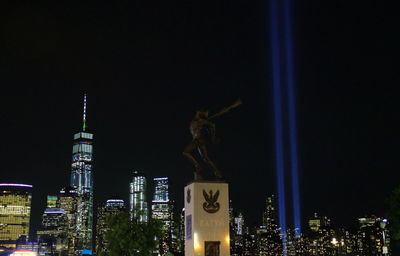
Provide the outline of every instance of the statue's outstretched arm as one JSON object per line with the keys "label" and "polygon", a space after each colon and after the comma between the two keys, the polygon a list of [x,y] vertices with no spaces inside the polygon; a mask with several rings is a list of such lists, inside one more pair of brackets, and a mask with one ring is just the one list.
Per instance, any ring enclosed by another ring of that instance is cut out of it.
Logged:
{"label": "statue's outstretched arm", "polygon": [[222,115],[234,108],[235,108],[242,104],[242,102],[240,98],[239,99],[235,101],[236,102],[231,105],[222,109],[218,112],[210,117],[208,118],[211,119],[212,119]]}

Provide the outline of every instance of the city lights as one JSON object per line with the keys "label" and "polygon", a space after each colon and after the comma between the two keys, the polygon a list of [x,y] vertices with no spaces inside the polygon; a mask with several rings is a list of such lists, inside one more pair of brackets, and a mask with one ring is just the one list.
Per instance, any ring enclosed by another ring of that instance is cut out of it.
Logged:
{"label": "city lights", "polygon": [[0,186],[15,187],[26,187],[30,188],[34,187],[32,185],[24,184],[7,183],[6,183],[0,183]]}
{"label": "city lights", "polygon": [[395,91],[400,79],[399,65],[400,43],[397,37],[400,26],[399,10],[395,7],[396,1],[301,1],[290,0],[154,1],[108,0],[84,1],[12,1],[2,1],[0,53],[1,121],[0,230],[0,256],[357,256],[400,256],[400,212],[399,129],[395,123],[400,117],[400,96]]}
{"label": "city lights", "polygon": [[35,252],[22,250],[21,251],[20,250],[16,251],[9,256],[36,256],[39,255]]}

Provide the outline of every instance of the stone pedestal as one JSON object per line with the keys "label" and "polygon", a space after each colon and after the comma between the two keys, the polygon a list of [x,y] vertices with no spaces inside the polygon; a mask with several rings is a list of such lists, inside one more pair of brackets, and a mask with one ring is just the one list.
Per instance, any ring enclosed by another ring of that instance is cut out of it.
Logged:
{"label": "stone pedestal", "polygon": [[185,219],[185,256],[230,256],[229,216],[229,197],[228,184],[223,182],[203,181],[195,181],[185,187],[184,191]]}

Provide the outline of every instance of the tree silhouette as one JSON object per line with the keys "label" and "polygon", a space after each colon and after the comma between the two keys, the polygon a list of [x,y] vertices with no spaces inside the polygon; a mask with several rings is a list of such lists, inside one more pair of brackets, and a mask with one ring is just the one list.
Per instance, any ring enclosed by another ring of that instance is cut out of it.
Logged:
{"label": "tree silhouette", "polygon": [[400,186],[393,190],[387,201],[389,206],[388,209],[387,216],[390,222],[390,224],[391,238],[395,241],[397,246],[400,246]]}
{"label": "tree silhouette", "polygon": [[100,253],[101,256],[105,255],[112,256],[150,256],[155,249],[157,248],[158,242],[162,235],[161,223],[160,221],[151,219],[147,222],[142,222],[136,217],[131,218],[130,214],[123,212],[108,217],[108,224],[109,228],[105,235],[107,243],[106,244],[106,250]]}

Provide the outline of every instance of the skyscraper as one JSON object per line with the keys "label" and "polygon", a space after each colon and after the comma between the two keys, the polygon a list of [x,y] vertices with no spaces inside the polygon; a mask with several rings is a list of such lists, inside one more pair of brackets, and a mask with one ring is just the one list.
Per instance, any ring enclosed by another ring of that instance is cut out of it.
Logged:
{"label": "skyscraper", "polygon": [[136,218],[137,214],[139,219],[142,222],[147,222],[148,220],[148,210],[146,194],[147,192],[147,183],[146,178],[143,173],[134,170],[133,174],[133,178],[131,183],[130,184],[130,210],[131,216],[135,216]]}
{"label": "skyscraper", "polygon": [[164,230],[166,231],[170,228],[171,224],[171,209],[169,197],[169,190],[168,179],[167,177],[164,177],[160,178],[155,178],[153,179],[155,183],[154,189],[154,193],[152,203],[152,218],[162,220]]}
{"label": "skyscraper", "polygon": [[235,225],[236,235],[243,235],[244,233],[244,218],[242,213],[240,211],[237,217],[235,217]]}
{"label": "skyscraper", "polygon": [[16,247],[16,241],[21,236],[29,236],[30,217],[31,211],[32,185],[22,184],[0,183],[0,246],[11,248]]}
{"label": "skyscraper", "polygon": [[93,241],[93,134],[88,132],[87,133],[86,114],[86,95],[84,95],[83,119],[82,130],[74,135],[72,157],[71,187],[78,193],[78,203],[76,219],[76,231],[78,235],[78,241],[77,250],[91,250]]}
{"label": "skyscraper", "polygon": [[173,202],[170,201],[169,196],[169,190],[168,177],[162,177],[160,178],[154,178],[153,180],[155,184],[154,187],[154,191],[152,203],[152,218],[155,219],[161,220],[163,224],[162,228],[165,233],[165,239],[164,243],[170,248],[172,247],[172,241],[174,240],[173,227],[174,229],[173,216]]}
{"label": "skyscraper", "polygon": [[275,196],[271,195],[266,198],[266,207],[263,213],[263,225],[261,230],[260,228],[259,241],[260,239],[259,248],[260,255],[264,255],[268,256],[273,255],[280,255],[280,252],[282,252],[282,243],[279,230],[277,223],[276,216],[277,216],[276,211]]}
{"label": "skyscraper", "polygon": [[42,225],[41,230],[37,230],[37,239],[41,248],[42,248],[41,252],[50,254],[55,253],[58,255],[66,255],[68,252],[68,218],[66,213],[64,209],[57,207],[58,203],[57,196],[48,196],[47,207],[44,212],[42,216]]}
{"label": "skyscraper", "polygon": [[266,206],[265,210],[263,214],[263,226],[265,226],[268,231],[274,231],[277,229],[276,212],[275,201],[275,197],[276,196],[272,195],[266,198]]}
{"label": "skyscraper", "polygon": [[123,200],[119,199],[108,199],[104,205],[99,207],[97,211],[98,212],[97,216],[96,241],[96,249],[97,255],[103,255],[100,253],[107,253],[107,249],[106,248],[107,244],[107,240],[105,235],[108,229],[109,229],[109,225],[107,223],[107,219],[111,216],[118,213],[119,212],[125,211],[125,205]]}
{"label": "skyscraper", "polygon": [[68,255],[73,255],[77,246],[78,242],[78,237],[76,223],[79,196],[76,191],[72,188],[66,189],[68,188],[63,188],[60,192],[58,198],[57,206],[65,211],[67,218],[67,222],[68,226],[67,230],[68,250]]}

